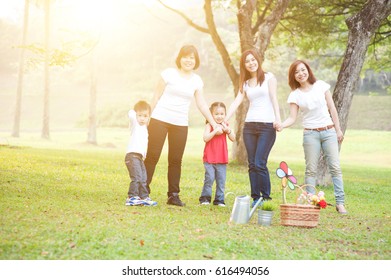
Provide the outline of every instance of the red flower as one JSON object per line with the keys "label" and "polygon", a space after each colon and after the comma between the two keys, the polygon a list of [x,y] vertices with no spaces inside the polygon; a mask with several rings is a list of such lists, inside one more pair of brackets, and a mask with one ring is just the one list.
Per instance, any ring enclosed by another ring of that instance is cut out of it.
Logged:
{"label": "red flower", "polygon": [[321,200],[318,204],[321,208],[326,208],[327,206],[327,202],[325,200]]}

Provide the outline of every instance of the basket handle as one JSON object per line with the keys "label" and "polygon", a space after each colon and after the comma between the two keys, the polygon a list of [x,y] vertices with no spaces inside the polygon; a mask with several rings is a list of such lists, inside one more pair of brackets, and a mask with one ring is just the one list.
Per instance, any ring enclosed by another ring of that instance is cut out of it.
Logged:
{"label": "basket handle", "polygon": [[317,192],[317,188],[314,186],[309,184],[305,184],[303,185],[299,185],[295,186],[297,187],[298,195],[297,193],[296,203],[297,203],[300,197],[300,195],[305,194],[303,193],[307,194],[309,193],[308,190],[312,188],[314,191],[315,194]]}

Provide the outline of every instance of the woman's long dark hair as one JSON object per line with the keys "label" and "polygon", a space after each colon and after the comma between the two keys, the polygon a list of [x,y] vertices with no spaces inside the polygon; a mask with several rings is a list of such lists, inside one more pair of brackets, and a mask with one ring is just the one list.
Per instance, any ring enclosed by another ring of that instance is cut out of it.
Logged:
{"label": "woman's long dark hair", "polygon": [[261,57],[259,53],[256,49],[250,49],[243,52],[240,61],[240,70],[239,85],[239,89],[242,93],[243,91],[244,83],[251,78],[251,75],[249,71],[247,71],[245,66],[246,58],[249,54],[252,54],[257,61],[258,63],[257,77],[257,81],[260,85],[264,82],[265,78],[265,73],[262,68],[261,65],[261,61],[262,63]]}

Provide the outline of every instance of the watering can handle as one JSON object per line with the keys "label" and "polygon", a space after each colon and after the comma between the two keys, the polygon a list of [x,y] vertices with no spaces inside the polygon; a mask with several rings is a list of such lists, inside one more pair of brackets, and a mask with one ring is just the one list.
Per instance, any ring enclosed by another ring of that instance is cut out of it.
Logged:
{"label": "watering can handle", "polygon": [[261,197],[256,203],[251,210],[249,217],[249,221],[250,220],[256,209],[262,202],[263,204],[263,198]]}

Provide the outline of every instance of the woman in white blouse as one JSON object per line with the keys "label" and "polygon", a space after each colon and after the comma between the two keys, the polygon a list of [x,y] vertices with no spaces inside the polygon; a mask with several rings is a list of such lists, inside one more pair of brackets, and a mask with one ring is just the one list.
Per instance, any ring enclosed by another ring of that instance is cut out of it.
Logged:
{"label": "woman in white blouse", "polygon": [[347,214],[344,204],[345,196],[342,175],[339,158],[339,150],[338,143],[342,142],[344,137],[340,125],[337,111],[330,92],[330,85],[323,81],[316,79],[309,65],[300,59],[291,64],[288,75],[289,77],[289,84],[292,90],[288,98],[288,102],[290,105],[290,115],[282,124],[278,131],[290,126],[295,122],[300,108],[302,115],[302,124],[304,128],[303,137],[303,144],[306,164],[305,179],[305,183],[314,186],[316,185],[316,179],[317,167],[321,151],[322,150],[325,156],[332,178],[336,203],[336,210],[341,214]]}
{"label": "woman in white blouse", "polygon": [[271,188],[270,177],[267,165],[270,152],[275,142],[276,136],[276,128],[280,126],[281,122],[278,102],[277,101],[277,81],[274,75],[269,72],[264,72],[261,66],[261,58],[257,50],[251,49],[243,52],[241,57],[240,64],[239,92],[228,110],[226,118],[228,120],[246,97],[250,102],[243,129],[243,140],[246,148],[248,161],[248,168],[251,191],[251,196],[253,199],[253,205],[255,205],[259,199],[267,200],[271,200]]}
{"label": "woman in white blouse", "polygon": [[212,116],[203,95],[203,82],[199,75],[193,72],[199,67],[200,62],[197,50],[193,45],[185,45],[180,50],[176,60],[176,68],[167,68],[162,72],[151,103],[152,113],[148,129],[149,136],[147,153],[145,163],[147,174],[147,188],[150,193],[150,184],[166,138],[168,138],[168,171],[167,175],[168,179],[168,197],[167,204],[182,206],[186,205],[179,198],[182,159],[187,139],[188,129],[188,119],[189,109],[191,102],[194,97],[199,110],[212,126],[221,129],[217,125]]}

